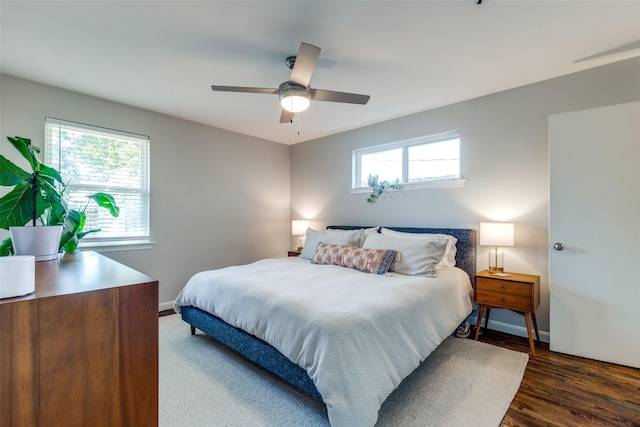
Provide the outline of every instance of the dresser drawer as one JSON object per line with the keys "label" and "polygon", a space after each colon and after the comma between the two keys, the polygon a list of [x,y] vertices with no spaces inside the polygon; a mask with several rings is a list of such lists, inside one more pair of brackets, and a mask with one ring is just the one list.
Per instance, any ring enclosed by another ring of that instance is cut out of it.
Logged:
{"label": "dresser drawer", "polygon": [[532,301],[531,296],[518,295],[491,291],[480,289],[476,289],[475,300],[478,304],[482,304],[495,307],[499,307],[522,311],[532,311]]}
{"label": "dresser drawer", "polygon": [[532,293],[532,286],[528,283],[516,282],[505,280],[477,277],[476,280],[476,290],[480,290],[497,292],[517,295],[521,295],[530,297]]}

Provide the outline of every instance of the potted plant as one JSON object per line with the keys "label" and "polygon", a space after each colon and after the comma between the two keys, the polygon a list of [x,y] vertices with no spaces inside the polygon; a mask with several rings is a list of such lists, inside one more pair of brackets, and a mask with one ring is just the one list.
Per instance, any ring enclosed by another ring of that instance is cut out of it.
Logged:
{"label": "potted plant", "polygon": [[[69,209],[64,199],[64,182],[58,171],[41,163],[36,156],[41,150],[32,144],[30,139],[19,137],[8,137],[9,141],[27,161],[31,168],[31,172],[27,172],[0,154],[0,186],[14,186],[12,190],[0,199],[0,228],[10,230],[11,238],[4,240],[0,245],[0,255],[23,254],[36,255],[36,260],[41,261],[55,258],[57,253],[62,250],[73,253],[77,248],[79,240],[87,234],[99,231],[99,229],[84,231],[86,205],[79,210]],[[113,217],[119,216],[119,210],[112,195],[104,193],[97,193],[88,197],[102,207],[107,208]],[[36,249],[33,244],[40,245],[47,236],[54,240],[46,249]],[[45,236],[30,236],[34,232]],[[56,190],[58,185],[63,186],[61,191]],[[27,239],[27,243],[22,242],[23,237]],[[32,253],[35,251],[42,251],[42,253]],[[30,223],[31,227],[24,227]]]}
{"label": "potted plant", "polygon": [[392,182],[386,180],[380,181],[378,175],[368,175],[368,186],[372,188],[372,192],[367,199],[367,203],[372,203],[383,194],[391,190],[395,190],[399,189],[401,185],[399,179],[397,179]]}

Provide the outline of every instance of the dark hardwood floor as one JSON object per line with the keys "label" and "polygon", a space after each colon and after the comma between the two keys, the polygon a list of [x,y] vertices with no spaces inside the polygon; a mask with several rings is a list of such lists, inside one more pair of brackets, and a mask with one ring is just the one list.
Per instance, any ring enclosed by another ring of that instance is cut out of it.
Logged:
{"label": "dark hardwood floor", "polygon": [[[629,426],[640,427],[640,370],[622,366],[563,354],[549,351],[549,344],[541,343],[536,349],[536,355],[530,357],[520,388],[500,426]],[[487,330],[479,337],[480,341],[523,352],[529,352],[529,345],[527,339],[495,331]]]}
{"label": "dark hardwood floor", "polygon": [[[521,385],[501,425],[534,427],[543,426],[627,426],[640,427],[640,370],[623,366],[551,352],[547,343],[542,343],[536,347],[536,355],[530,357]],[[479,340],[490,344],[528,353],[529,349],[528,339],[491,330],[487,330],[480,335]],[[166,310],[159,315],[175,314],[173,310]]]}

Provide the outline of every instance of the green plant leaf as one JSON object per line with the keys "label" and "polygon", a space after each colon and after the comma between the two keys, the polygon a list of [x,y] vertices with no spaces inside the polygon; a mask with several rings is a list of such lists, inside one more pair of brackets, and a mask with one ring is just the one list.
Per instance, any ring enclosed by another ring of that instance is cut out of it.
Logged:
{"label": "green plant leaf", "polygon": [[59,247],[67,252],[69,252],[66,247],[73,248],[73,252],[77,247],[79,238],[77,236],[83,229],[86,219],[86,215],[82,212],[75,210],[70,210],[64,219],[63,230]]}
{"label": "green plant leaf", "polygon": [[369,174],[367,182],[371,188],[372,192],[366,200],[368,203],[372,203],[383,194],[392,189],[396,190],[400,188],[401,184],[399,178],[396,178],[392,183],[387,180],[379,181],[378,175],[373,175]]}
{"label": "green plant leaf", "polygon": [[86,220],[86,214],[82,212],[75,210],[70,210],[67,214],[65,221],[64,228],[74,234],[76,234],[82,231]]}
{"label": "green plant leaf", "polygon": [[[33,196],[31,187],[28,182],[21,182],[15,186],[13,190],[0,199],[0,228],[8,230],[10,226],[22,226],[33,220]],[[35,213],[35,218],[41,217],[48,206],[48,204],[39,191],[35,195],[35,202],[36,206]]]}
{"label": "green plant leaf", "polygon": [[99,192],[87,197],[93,200],[96,204],[109,210],[110,214],[114,217],[119,217],[119,208],[116,203],[114,198],[110,194]]}
{"label": "green plant leaf", "polygon": [[53,204],[45,211],[44,218],[44,223],[47,225],[60,225],[64,224],[65,217],[66,211],[66,203],[62,200],[60,204]]}
{"label": "green plant leaf", "polygon": [[89,234],[94,233],[100,232],[102,230],[100,229],[93,229],[91,230],[85,231],[78,234],[78,238],[80,239],[84,237]]}
{"label": "green plant leaf", "polygon": [[71,253],[71,254],[76,252],[79,242],[79,238],[76,236],[72,236],[65,244],[65,245],[61,247],[62,250],[67,253]]}
{"label": "green plant leaf", "polygon": [[0,243],[0,256],[10,256],[14,254],[11,238],[6,238],[5,240]]}
{"label": "green plant leaf", "polygon": [[10,142],[20,153],[29,163],[34,173],[38,170],[39,161],[37,159],[35,153],[40,153],[40,149],[38,147],[31,144],[31,140],[23,137],[15,136],[17,137],[6,137]]}
{"label": "green plant leaf", "polygon": [[52,179],[40,176],[40,188],[49,207],[46,214],[46,225],[58,225],[64,222],[65,213],[67,212],[67,205],[62,196],[57,190]]}
{"label": "green plant leaf", "polygon": [[39,167],[38,171],[40,176],[42,177],[46,177],[52,179],[53,179],[64,185],[64,183],[60,174],[56,169],[40,164]]}
{"label": "green plant leaf", "polygon": [[79,241],[88,234],[97,232],[102,231],[98,229],[91,230],[84,232],[79,233],[71,237],[61,248],[64,252],[69,253],[75,253],[79,245]]}
{"label": "green plant leaf", "polygon": [[0,155],[0,185],[5,186],[13,186],[23,181],[28,181],[32,176],[29,172],[25,171],[4,157],[5,156]]}

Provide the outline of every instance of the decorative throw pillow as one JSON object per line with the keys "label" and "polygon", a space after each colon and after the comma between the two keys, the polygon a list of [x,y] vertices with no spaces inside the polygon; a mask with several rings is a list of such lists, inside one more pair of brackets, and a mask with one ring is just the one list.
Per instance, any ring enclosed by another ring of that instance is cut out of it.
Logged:
{"label": "decorative throw pillow", "polygon": [[320,242],[341,245],[360,246],[360,242],[361,230],[333,230],[317,231],[308,227],[306,234],[306,238],[304,247],[299,257],[312,260],[317,246]]}
{"label": "decorative throw pillow", "polygon": [[367,249],[350,246],[318,243],[312,262],[316,264],[335,265],[351,268],[364,272],[376,274],[386,274],[389,270],[395,259],[397,253],[395,250],[373,249]]}
{"label": "decorative throw pillow", "polygon": [[436,266],[443,256],[447,246],[448,240],[442,237],[427,240],[423,239],[404,239],[381,234],[369,234],[364,243],[364,248],[382,248],[396,250],[398,253],[394,265],[392,265],[391,270],[401,274],[410,275],[435,277],[437,272]]}
{"label": "decorative throw pillow", "polygon": [[448,240],[447,247],[441,261],[436,265],[436,269],[439,269],[443,267],[452,267],[456,265],[455,257],[457,252],[457,248],[456,246],[458,239],[453,236],[445,234],[427,233],[415,233],[401,232],[385,228],[380,229],[381,234],[399,238],[412,239],[425,239],[427,240],[444,237]]}

